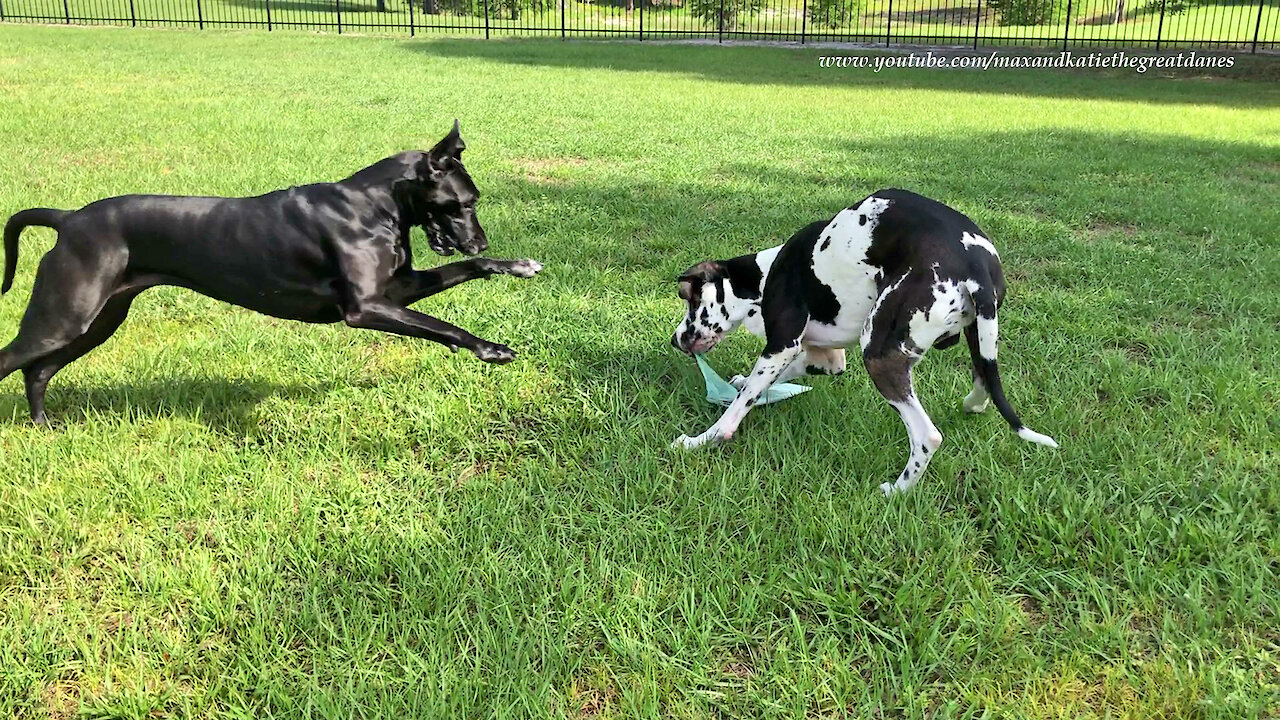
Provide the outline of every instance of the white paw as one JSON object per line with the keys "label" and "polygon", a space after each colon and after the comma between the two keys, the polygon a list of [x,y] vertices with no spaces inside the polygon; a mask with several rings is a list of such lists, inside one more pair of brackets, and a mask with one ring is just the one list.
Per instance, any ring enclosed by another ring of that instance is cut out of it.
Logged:
{"label": "white paw", "polygon": [[735,375],[728,380],[729,384],[740,390],[744,387],[748,379],[741,375]]}
{"label": "white paw", "polygon": [[521,259],[523,260],[512,261],[508,267],[507,273],[514,276],[524,278],[530,278],[534,276],[543,269],[542,264],[535,260],[529,259]]}
{"label": "white paw", "polygon": [[671,447],[676,449],[693,450],[709,445],[717,444],[727,439],[709,431],[693,438],[686,435],[681,435],[672,443]]}
{"label": "white paw", "polygon": [[898,481],[890,483],[891,482],[882,483],[879,487],[882,493],[887,497],[903,494],[911,490],[917,482],[914,481],[906,482],[900,478]]}
{"label": "white paw", "polygon": [[670,447],[677,449],[689,450],[697,448],[699,444],[696,439],[683,434],[682,434],[673,441]]}

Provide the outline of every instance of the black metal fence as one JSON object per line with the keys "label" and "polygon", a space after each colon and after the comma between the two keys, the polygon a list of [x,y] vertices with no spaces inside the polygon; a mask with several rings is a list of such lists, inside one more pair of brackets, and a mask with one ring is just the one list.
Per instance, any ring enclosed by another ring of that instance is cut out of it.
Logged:
{"label": "black metal fence", "polygon": [[752,39],[804,42],[831,41],[895,45],[942,45],[1071,48],[1200,49],[1258,52],[1280,50],[1280,0],[0,0],[0,20],[45,23],[254,28],[273,30],[289,28],[343,32],[433,33],[482,36],[618,37],[639,40],[690,38],[709,40]]}

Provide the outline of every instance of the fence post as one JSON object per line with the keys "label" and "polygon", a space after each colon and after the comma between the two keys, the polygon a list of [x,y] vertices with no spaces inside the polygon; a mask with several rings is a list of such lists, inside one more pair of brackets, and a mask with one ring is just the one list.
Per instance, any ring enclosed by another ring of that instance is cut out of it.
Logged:
{"label": "fence post", "polygon": [[3,21],[5,17],[3,4],[3,0],[0,0],[0,21]]}
{"label": "fence post", "polygon": [[1255,32],[1252,44],[1251,52],[1256,54],[1263,12],[1264,0],[1259,0],[1257,20],[1255,26]]}
{"label": "fence post", "polygon": [[886,47],[890,46],[891,30],[892,18],[893,0],[889,0],[887,14],[886,37]]}
{"label": "fence post", "polygon": [[265,4],[267,20],[268,29],[269,33],[273,28],[270,0],[265,0]]}
{"label": "fence post", "polygon": [[1161,0],[1161,5],[1155,49],[1159,51],[1161,46],[1163,22],[1165,15],[1165,10],[1166,4],[1165,0]]}
{"label": "fence post", "polygon": [[1071,0],[1068,0],[1065,13],[1064,24],[1063,51],[1066,52],[1069,33],[1070,21],[1070,15],[1072,3]]}
{"label": "fence post", "polygon": [[337,18],[337,33],[341,35],[342,29],[342,22],[341,13],[340,0],[335,0],[335,6]]}
{"label": "fence post", "polygon": [[1062,18],[1062,53],[1066,53],[1066,38],[1071,34],[1071,0],[1066,0],[1066,14],[1064,18]]}
{"label": "fence post", "polygon": [[975,24],[975,29],[973,41],[973,47],[975,51],[978,49],[979,41],[981,14],[982,10],[981,5],[981,0],[978,0],[976,7]]}
{"label": "fence post", "polygon": [[409,28],[410,36],[414,38],[415,32],[414,9],[414,0],[408,0],[409,14]]}
{"label": "fence post", "polygon": [[70,23],[70,18],[69,9],[68,5],[67,0],[63,0],[64,11],[65,23],[68,24]]}
{"label": "fence post", "polygon": [[644,34],[644,7],[647,0],[637,0],[639,3],[639,41],[643,42]]}
{"label": "fence post", "polygon": [[131,26],[136,27],[137,23],[135,4],[134,0],[130,0],[130,4]]}
{"label": "fence post", "polygon": [[802,7],[802,28],[800,41],[802,45],[805,44],[807,29],[807,4],[808,0],[803,0]]}
{"label": "fence post", "polygon": [[724,0],[720,0],[718,19],[718,42],[723,43],[724,21]]}
{"label": "fence post", "polygon": [[488,0],[484,0],[485,28],[485,38],[487,41],[490,37],[490,29],[489,6]]}
{"label": "fence post", "polygon": [[202,7],[201,0],[197,0],[198,23],[199,29],[204,30],[204,25]]}
{"label": "fence post", "polygon": [[564,40],[566,36],[566,17],[565,12],[566,4],[566,0],[560,0],[561,18],[561,28],[562,40]]}

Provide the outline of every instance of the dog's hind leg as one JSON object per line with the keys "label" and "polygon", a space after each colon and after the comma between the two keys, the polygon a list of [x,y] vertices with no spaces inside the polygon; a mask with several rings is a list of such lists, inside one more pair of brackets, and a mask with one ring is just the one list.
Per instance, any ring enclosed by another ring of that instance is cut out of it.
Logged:
{"label": "dog's hind leg", "polygon": [[109,339],[125,320],[132,302],[142,289],[127,289],[113,296],[90,325],[87,331],[62,348],[39,359],[23,368],[26,392],[32,420],[37,423],[45,423],[45,394],[48,382],[61,368],[83,356]]}
{"label": "dog's hind leg", "polygon": [[927,468],[934,453],[942,442],[942,435],[933,424],[914,392],[911,373],[916,358],[898,349],[892,349],[878,355],[864,354],[864,364],[878,391],[899,413],[908,432],[910,444],[910,455],[906,465],[895,482],[881,484],[880,489],[887,495],[908,490],[916,484]]}
{"label": "dog's hind leg", "polygon": [[972,366],[973,387],[971,391],[962,401],[962,406],[965,412],[972,413],[982,413],[987,409],[990,403],[991,396],[983,379],[983,371],[979,364],[980,355],[976,323],[972,323],[964,329],[971,356]]}
{"label": "dog's hind leg", "polygon": [[[68,239],[64,230],[55,246],[42,258],[34,283],[30,302],[22,318],[17,336],[0,351],[0,380],[19,369],[25,369],[65,348],[87,333],[117,287],[125,262],[125,255],[102,247],[105,243],[87,248],[80,237]],[[39,379],[39,372],[28,383]],[[37,417],[36,408],[32,408],[32,416]],[[35,383],[42,388],[44,383]]]}
{"label": "dog's hind leg", "polygon": [[[975,322],[966,329],[975,375],[975,393],[980,379],[982,390],[987,393],[998,410],[1018,436],[1028,441],[1054,448],[1059,446],[1053,438],[1034,431],[1024,425],[1012,408],[1004,394],[997,363],[998,328],[997,303],[993,292],[985,285],[979,285],[972,294],[977,316]],[[969,407],[968,397],[964,406]]]}

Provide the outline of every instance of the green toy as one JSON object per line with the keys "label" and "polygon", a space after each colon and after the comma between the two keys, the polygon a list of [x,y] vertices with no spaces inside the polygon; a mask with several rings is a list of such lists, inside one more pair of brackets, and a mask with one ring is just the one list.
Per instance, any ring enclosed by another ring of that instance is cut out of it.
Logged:
{"label": "green toy", "polygon": [[[719,376],[705,360],[703,355],[698,354],[695,358],[702,372],[707,388],[706,400],[713,404],[728,406],[738,397],[739,390]],[[760,405],[777,402],[811,390],[811,387],[789,383],[779,383],[771,386],[761,395],[755,404]]]}

